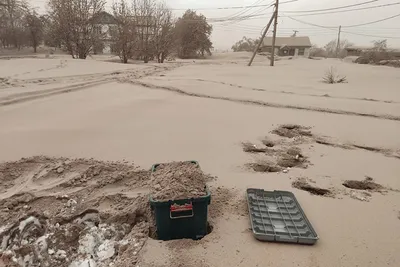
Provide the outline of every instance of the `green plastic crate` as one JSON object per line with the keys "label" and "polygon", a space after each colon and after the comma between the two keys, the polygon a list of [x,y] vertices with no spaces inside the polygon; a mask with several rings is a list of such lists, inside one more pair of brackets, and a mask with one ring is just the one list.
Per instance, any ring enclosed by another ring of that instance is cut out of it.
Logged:
{"label": "green plastic crate", "polygon": [[[211,195],[208,189],[206,188],[207,194],[203,197],[187,199],[183,199],[164,201],[154,201],[150,195],[150,204],[154,213],[157,229],[157,238],[161,240],[167,240],[187,238],[198,240],[207,234],[207,228],[208,206],[211,201]],[[151,170],[153,173],[159,164],[154,164]],[[198,161],[190,161],[194,163],[198,165]]]}

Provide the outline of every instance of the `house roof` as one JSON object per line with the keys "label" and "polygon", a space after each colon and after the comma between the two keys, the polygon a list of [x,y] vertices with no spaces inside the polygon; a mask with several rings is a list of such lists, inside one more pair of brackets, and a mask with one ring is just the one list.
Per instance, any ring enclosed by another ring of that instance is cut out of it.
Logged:
{"label": "house roof", "polygon": [[[278,47],[288,46],[291,47],[311,47],[312,45],[308,36],[297,36],[295,37],[276,37],[275,45]],[[265,37],[263,43],[264,46],[272,46],[272,37]]]}
{"label": "house roof", "polygon": [[114,16],[107,12],[103,11],[102,11],[95,15],[94,15],[92,19],[98,24],[116,24],[116,20]]}

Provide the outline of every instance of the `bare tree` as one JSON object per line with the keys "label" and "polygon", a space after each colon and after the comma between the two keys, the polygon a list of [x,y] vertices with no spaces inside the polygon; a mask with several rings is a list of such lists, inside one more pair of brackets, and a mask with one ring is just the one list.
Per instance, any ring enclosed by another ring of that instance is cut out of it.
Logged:
{"label": "bare tree", "polygon": [[33,48],[35,54],[37,51],[37,47],[43,39],[43,22],[42,20],[34,10],[33,10],[29,12],[28,12],[25,17],[27,29],[29,33],[29,37],[30,43]]}
{"label": "bare tree", "polygon": [[127,63],[128,59],[132,57],[136,46],[138,42],[137,38],[135,21],[133,16],[133,12],[125,0],[119,0],[119,2],[113,2],[113,14],[116,21],[116,26],[109,29],[112,40],[112,49],[114,53],[118,55],[123,63]]}
{"label": "bare tree", "polygon": [[310,51],[309,56],[312,57],[327,57],[327,53],[325,49],[317,46],[316,44],[313,44],[311,48],[310,47]]}
{"label": "bare tree", "polygon": [[11,45],[15,47],[20,49],[26,40],[26,36],[24,16],[27,10],[27,3],[23,0],[4,0],[0,6],[0,38],[4,47]]}
{"label": "bare tree", "polygon": [[173,21],[172,12],[166,5],[165,3],[159,3],[156,7],[155,16],[154,14],[155,19],[154,40],[154,48],[158,63],[163,63],[165,59],[171,52],[173,48],[174,44],[174,25]]}
{"label": "bare tree", "polygon": [[85,59],[92,50],[95,43],[100,42],[102,38],[101,25],[99,25],[98,16],[104,9],[105,1],[103,0],[49,0],[48,4],[49,14],[54,24],[55,33],[59,38],[66,50],[70,53],[73,58]]}
{"label": "bare tree", "polygon": [[379,52],[383,52],[387,51],[387,40],[385,39],[383,40],[375,40],[371,43],[373,43],[373,51]]}
{"label": "bare tree", "polygon": [[327,56],[330,57],[336,57],[337,54],[340,58],[342,58],[346,56],[346,48],[353,45],[353,43],[349,42],[349,41],[345,39],[340,41],[338,55],[337,52],[337,40],[333,40],[331,41],[324,47],[327,53]]}
{"label": "bare tree", "polygon": [[260,41],[261,38],[254,39],[250,38],[248,38],[245,36],[243,36],[243,38],[235,43],[231,48],[234,52],[238,52],[243,51],[252,52]]}
{"label": "bare tree", "polygon": [[48,15],[44,15],[40,17],[42,22],[42,31],[44,44],[47,46],[57,48],[61,48],[62,43],[60,34],[58,34],[58,28],[56,23],[52,18],[52,17]]}
{"label": "bare tree", "polygon": [[154,41],[155,27],[156,23],[155,18],[156,4],[155,0],[133,0],[133,10],[136,28],[139,42],[138,47],[139,56],[146,64],[154,54]]}

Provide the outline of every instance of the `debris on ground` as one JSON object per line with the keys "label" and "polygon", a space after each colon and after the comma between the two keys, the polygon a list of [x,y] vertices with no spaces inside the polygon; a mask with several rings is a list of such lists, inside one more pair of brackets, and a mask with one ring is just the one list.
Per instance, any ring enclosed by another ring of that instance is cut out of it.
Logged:
{"label": "debris on ground", "polygon": [[[148,197],[143,196],[140,190],[148,186],[149,171],[144,171],[132,164],[116,162],[105,162],[88,159],[76,159],[41,157],[32,157],[13,162],[1,163],[0,192],[0,258],[8,266],[65,266],[74,267],[91,266],[104,267],[129,260],[130,264],[118,266],[135,266],[140,251],[148,238],[149,218]],[[123,249],[131,251],[129,255],[122,254]]]}
{"label": "debris on ground", "polygon": [[[245,152],[256,153],[263,153],[263,157],[259,158],[257,162],[245,164],[245,167],[254,171],[259,172],[279,172],[288,173],[289,169],[295,167],[306,168],[308,167],[306,163],[308,163],[307,158],[303,155],[302,150],[298,147],[292,144],[288,145],[287,143],[283,142],[276,143],[272,141],[266,136],[261,142],[267,147],[260,148],[250,142],[242,143],[243,149]],[[289,125],[284,126],[293,129],[297,126]]]}
{"label": "debris on ground", "polygon": [[248,168],[256,172],[278,172],[282,170],[282,168],[274,163],[267,160],[258,160],[257,162],[253,163],[249,163],[245,165]]}
{"label": "debris on ground", "polygon": [[375,183],[371,177],[367,177],[366,179],[362,181],[352,180],[348,180],[343,183],[343,187],[344,186],[351,189],[361,190],[380,191],[384,189],[385,189],[385,187],[379,184]]}
{"label": "debris on ground", "polygon": [[309,131],[310,127],[307,127],[295,124],[285,124],[281,125],[272,131],[272,133],[283,137],[291,138],[305,136],[309,137],[313,136],[310,130]]}
{"label": "debris on ground", "polygon": [[286,168],[291,167],[289,168],[298,167],[305,167],[304,163],[305,161],[303,157],[286,155],[278,159],[277,164],[282,167]]}
{"label": "debris on ground", "polygon": [[[156,175],[151,176],[150,171],[140,169],[133,164],[125,162],[106,162],[89,159],[79,159],[57,158],[39,156],[23,159],[13,162],[0,163],[0,266],[15,267],[21,266],[100,267],[126,267],[139,266],[142,249],[149,237],[155,236],[154,220],[150,209],[149,200],[150,190],[158,187],[180,190],[176,183],[180,181],[193,190],[189,194],[193,195],[204,194],[205,179],[209,179],[210,175],[205,175],[195,164],[178,162],[160,165]],[[246,205],[240,206],[244,202],[233,200],[238,194],[225,188],[212,189],[213,199],[217,205],[210,206],[210,220],[215,221],[224,214],[226,210],[240,216],[247,213]],[[211,223],[208,231],[212,230]]]}
{"label": "debris on ground", "polygon": [[291,147],[289,148],[288,148],[286,152],[288,155],[296,157],[296,156],[301,157],[305,157],[302,154],[302,150],[298,147]]}
{"label": "debris on ground", "polygon": [[164,163],[157,166],[154,172],[153,171],[151,176],[152,192],[152,198],[157,201],[164,201],[200,197],[206,195],[206,188],[205,190],[207,176],[203,173],[201,169],[198,165],[191,162],[172,162],[170,163]]}
{"label": "debris on ground", "polygon": [[244,152],[253,153],[263,153],[267,151],[267,148],[261,148],[256,146],[256,145],[249,142],[244,142],[243,141],[242,146]]}
{"label": "debris on ground", "polygon": [[289,147],[285,152],[281,153],[281,154],[277,161],[277,164],[282,167],[287,168],[300,167],[305,168],[308,166],[304,164],[307,162],[307,161],[300,148],[296,147]]}
{"label": "debris on ground", "polygon": [[295,181],[292,182],[292,186],[295,188],[305,191],[306,191],[313,195],[327,196],[331,196],[332,197],[334,195],[332,191],[328,189],[320,188],[309,184],[308,180],[306,178],[302,177],[300,178],[299,178]]}
{"label": "debris on ground", "polygon": [[349,195],[350,195],[351,198],[362,201],[369,202],[372,196],[369,192],[363,191],[351,190]]}

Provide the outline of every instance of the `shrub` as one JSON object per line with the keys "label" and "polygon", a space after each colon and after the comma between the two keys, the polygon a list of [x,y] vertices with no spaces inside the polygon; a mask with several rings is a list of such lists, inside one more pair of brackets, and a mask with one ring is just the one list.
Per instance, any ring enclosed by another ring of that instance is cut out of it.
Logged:
{"label": "shrub", "polygon": [[323,81],[326,83],[330,84],[341,83],[346,83],[347,81],[346,76],[340,76],[338,75],[336,70],[334,67],[330,67],[326,72],[324,78],[323,76]]}

